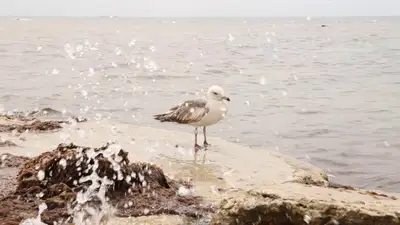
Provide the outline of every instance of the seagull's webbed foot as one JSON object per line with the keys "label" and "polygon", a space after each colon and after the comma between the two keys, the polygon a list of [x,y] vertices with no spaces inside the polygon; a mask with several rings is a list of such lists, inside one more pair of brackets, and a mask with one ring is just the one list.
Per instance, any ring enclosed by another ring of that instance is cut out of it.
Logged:
{"label": "seagull's webbed foot", "polygon": [[210,144],[206,141],[204,141],[203,146],[204,144],[204,148],[206,148],[212,145]]}
{"label": "seagull's webbed foot", "polygon": [[194,148],[195,153],[197,153],[201,148],[201,146],[197,144],[196,145],[195,143]]}

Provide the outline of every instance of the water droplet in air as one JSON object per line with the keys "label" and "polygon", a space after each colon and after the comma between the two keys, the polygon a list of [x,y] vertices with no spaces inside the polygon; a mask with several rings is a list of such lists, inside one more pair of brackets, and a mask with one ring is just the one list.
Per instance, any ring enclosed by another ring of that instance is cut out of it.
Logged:
{"label": "water droplet in air", "polygon": [[311,219],[311,217],[307,215],[304,215],[303,221],[304,220],[308,225],[310,223]]}
{"label": "water droplet in air", "polygon": [[38,198],[42,198],[44,195],[44,193],[42,192],[39,193],[35,196]]}
{"label": "water droplet in air", "polygon": [[121,55],[122,53],[122,51],[118,46],[115,50],[115,54],[117,55]]}
{"label": "water droplet in air", "polygon": [[132,39],[128,44],[129,47],[131,47],[135,45],[136,44],[136,40]]}
{"label": "water droplet in air", "polygon": [[95,120],[101,120],[102,116],[102,114],[98,113],[96,113]]}
{"label": "water droplet in air", "polygon": [[57,75],[61,72],[59,70],[54,68],[53,70],[52,68],[52,73],[53,75]]}
{"label": "water droplet in air", "polygon": [[75,55],[74,49],[72,47],[69,43],[65,43],[64,45],[64,49],[68,55],[71,59],[75,59],[76,58]]}
{"label": "water droplet in air", "polygon": [[89,74],[88,75],[89,77],[94,75],[95,73],[95,72],[93,68],[89,68]]}
{"label": "water droplet in air", "polygon": [[41,182],[45,177],[45,172],[42,170],[40,170],[37,175],[38,178]]}
{"label": "water droplet in air", "polygon": [[43,46],[38,46],[37,49],[38,53],[39,52],[43,49]]}
{"label": "water droplet in air", "polygon": [[251,104],[249,103],[251,102],[247,101],[244,103],[248,106]]}
{"label": "water droplet in air", "polygon": [[390,147],[390,144],[386,141],[384,141],[385,148],[386,147]]}
{"label": "water droplet in air", "polygon": [[83,97],[87,97],[88,93],[87,91],[83,90],[81,90],[81,93]]}
{"label": "water droplet in air", "polygon": [[181,196],[186,196],[191,194],[191,190],[190,189],[185,187],[186,186],[182,186],[178,189],[177,194]]}
{"label": "water droplet in air", "polygon": [[235,39],[230,33],[228,36],[228,40],[230,41],[234,41]]}
{"label": "water droplet in air", "polygon": [[81,45],[77,45],[75,49],[76,49],[76,52],[79,52],[83,50],[83,46]]}
{"label": "water droplet in air", "polygon": [[266,84],[266,80],[265,76],[261,76],[260,79],[260,83],[261,85],[265,85]]}
{"label": "water droplet in air", "polygon": [[59,162],[60,165],[65,169],[67,165],[67,161],[65,159],[61,159]]}

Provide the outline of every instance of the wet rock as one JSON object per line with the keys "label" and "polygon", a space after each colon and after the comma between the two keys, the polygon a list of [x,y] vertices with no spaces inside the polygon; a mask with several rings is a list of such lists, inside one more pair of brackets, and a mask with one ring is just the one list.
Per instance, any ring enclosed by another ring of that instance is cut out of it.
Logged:
{"label": "wet rock", "polygon": [[47,118],[52,117],[59,118],[66,117],[66,116],[73,120],[74,120],[79,123],[80,122],[86,122],[87,120],[86,118],[78,117],[68,113],[64,113],[51,108],[44,108],[40,110],[35,110],[28,113],[27,112],[27,116],[34,118],[40,118],[42,117]]}
{"label": "wet rock", "polygon": [[288,225],[337,225],[341,224],[346,225],[398,225],[400,222],[397,216],[388,212],[381,214],[377,212],[372,213],[364,209],[355,208],[335,202],[310,200],[306,198],[299,199],[269,198],[259,197],[262,195],[257,196],[253,194],[246,194],[240,197],[234,197],[228,198],[221,202],[216,212],[213,216],[210,225],[223,224],[231,225],[248,224]]}
{"label": "wet rock", "polygon": [[17,168],[19,167],[29,160],[29,158],[28,157],[20,156],[15,156],[11,154],[7,153],[5,153],[0,155],[0,168],[5,167],[13,167]]}
{"label": "wet rock", "polygon": [[306,185],[315,186],[325,187],[329,188],[336,189],[343,191],[347,190],[350,191],[355,191],[359,193],[360,194],[373,196],[375,198],[386,198],[388,199],[397,200],[397,197],[393,196],[390,196],[386,194],[379,193],[375,191],[364,190],[358,189],[348,185],[344,185],[336,183],[329,181],[326,177],[323,181],[314,179],[310,176],[305,176],[300,178],[293,181],[294,182]]}
{"label": "wet rock", "polygon": [[0,147],[9,147],[18,146],[16,144],[11,141],[7,140],[3,141],[2,142],[0,138]]}
{"label": "wet rock", "polygon": [[27,113],[28,116],[35,117],[41,116],[54,115],[60,115],[63,113],[61,112],[51,108],[45,108],[38,110],[34,110],[30,112]]}
{"label": "wet rock", "polygon": [[[48,131],[54,131],[62,129],[62,124],[69,124],[73,121],[78,122],[86,122],[88,119],[73,116],[69,116],[69,119],[64,119],[60,120],[62,113],[50,108],[46,108],[41,110],[29,112],[14,112],[11,114],[0,114],[0,132],[14,132],[21,133],[27,131],[39,132]],[[56,116],[57,119],[50,120],[52,116]],[[44,119],[37,119],[42,118]]]}
{"label": "wet rock", "polygon": [[21,133],[22,133],[28,130],[29,131],[36,131],[34,132],[41,131],[48,131],[57,130],[62,128],[61,123],[62,125],[63,121],[47,121],[34,120],[30,121],[21,121],[24,123],[18,124],[0,124],[0,132],[11,132],[15,131]]}
{"label": "wet rock", "polygon": [[[69,144],[60,144],[55,150],[43,153],[39,156],[31,159],[21,158],[12,162],[4,161],[5,165],[21,165],[20,169],[17,175],[15,192],[0,200],[0,211],[9,208],[14,209],[9,213],[0,214],[0,221],[11,220],[19,220],[34,216],[38,209],[38,205],[44,202],[47,206],[41,217],[46,224],[52,224],[59,221],[72,222],[70,207],[80,210],[89,206],[95,209],[99,209],[102,199],[93,195],[84,203],[76,198],[79,194],[92,192],[97,193],[103,191],[108,201],[116,210],[115,214],[122,217],[133,216],[142,216],[166,214],[184,215],[188,217],[197,218],[204,216],[213,209],[209,207],[201,205],[202,198],[194,196],[180,196],[176,194],[179,187],[187,184],[167,178],[159,167],[148,163],[130,163],[127,152],[110,143],[100,148],[92,148]],[[13,159],[8,154],[6,158]]]}
{"label": "wet rock", "polygon": [[17,176],[18,171],[18,167],[19,167],[29,159],[27,157],[15,156],[7,153],[5,154],[0,155],[0,198],[1,198],[5,197],[14,192],[17,185],[16,174]]}

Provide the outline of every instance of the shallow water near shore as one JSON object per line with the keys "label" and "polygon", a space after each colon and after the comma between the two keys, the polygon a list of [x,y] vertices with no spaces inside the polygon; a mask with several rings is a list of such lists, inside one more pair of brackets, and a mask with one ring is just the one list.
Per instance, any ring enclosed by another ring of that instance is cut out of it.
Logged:
{"label": "shallow water near shore", "polygon": [[[400,78],[399,32],[400,19],[387,18],[278,19],[199,19],[102,19],[34,18],[29,21],[19,21],[8,18],[0,18],[0,68],[1,72],[0,93],[0,107],[6,110],[50,107],[97,119],[109,118],[116,121],[171,130],[192,132],[192,128],[158,123],[150,115],[166,111],[171,106],[189,98],[196,98],[202,95],[201,89],[205,89],[212,84],[218,84],[224,87],[232,99],[227,117],[223,122],[208,129],[209,135],[259,149],[272,149],[312,163],[333,175],[338,182],[362,187],[398,191],[400,184],[399,170],[400,144],[398,137],[400,130],[400,108],[398,102]],[[149,145],[141,154],[151,156],[156,144],[149,139]],[[191,146],[192,136],[187,135],[187,146]],[[190,150],[173,149],[188,154]]]}

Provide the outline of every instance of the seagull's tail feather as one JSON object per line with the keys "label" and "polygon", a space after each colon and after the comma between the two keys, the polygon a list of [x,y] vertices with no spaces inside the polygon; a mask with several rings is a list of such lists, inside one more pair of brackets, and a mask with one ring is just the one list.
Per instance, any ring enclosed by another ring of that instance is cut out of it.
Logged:
{"label": "seagull's tail feather", "polygon": [[169,122],[171,121],[169,113],[166,113],[162,114],[158,114],[153,116],[153,117],[155,120],[159,120],[161,122]]}

